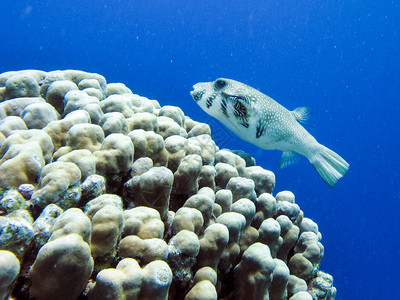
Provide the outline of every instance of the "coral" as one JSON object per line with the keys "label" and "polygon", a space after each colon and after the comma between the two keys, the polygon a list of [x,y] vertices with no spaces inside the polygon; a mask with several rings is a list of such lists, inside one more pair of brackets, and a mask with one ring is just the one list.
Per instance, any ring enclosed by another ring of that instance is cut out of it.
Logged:
{"label": "coral", "polygon": [[163,116],[159,116],[157,117],[158,127],[158,133],[165,139],[171,136],[178,135],[186,138],[187,136],[187,132],[173,119],[169,117]]}
{"label": "coral", "polygon": [[289,300],[311,300],[313,299],[311,295],[309,295],[311,294],[305,291],[300,291],[302,292],[299,292],[292,296]]}
{"label": "coral", "polygon": [[4,101],[0,103],[0,115],[1,119],[3,119],[8,116],[20,116],[20,115],[25,107],[31,104],[36,103],[45,103],[44,99],[43,99],[39,97],[27,97],[25,98],[17,98]]}
{"label": "coral", "polygon": [[209,187],[210,188],[214,191],[216,190],[216,186],[215,181],[216,171],[214,167],[215,166],[205,165],[203,167],[202,165],[201,171],[199,176],[198,185],[199,183],[199,188],[205,187]]}
{"label": "coral", "polygon": [[57,158],[74,150],[86,149],[92,152],[101,150],[102,145],[104,138],[104,133],[101,127],[97,125],[93,124],[81,123],[74,125],[68,130],[65,142],[65,146],[61,147],[54,153],[53,157],[57,159]]}
{"label": "coral", "polygon": [[230,190],[224,189],[219,189],[215,194],[215,203],[219,205],[221,208],[223,213],[224,212],[229,212],[232,204],[233,198],[232,192]]}
{"label": "coral", "polygon": [[70,162],[75,164],[79,169],[81,173],[81,181],[82,181],[86,180],[89,176],[94,175],[96,171],[96,158],[90,151],[85,149],[80,149],[82,150],[74,150],[68,153],[61,156],[57,161],[60,162]]}
{"label": "coral", "polygon": [[98,98],[90,96],[82,91],[69,91],[64,97],[64,108],[63,115],[65,115],[72,111],[80,109],[81,110],[87,111],[89,115],[91,120],[93,124],[98,124],[100,120],[103,115]]}
{"label": "coral", "polygon": [[95,285],[88,294],[89,299],[101,300],[102,299],[138,299],[143,279],[142,276],[142,271],[137,261],[131,258],[126,258],[119,262],[116,268],[105,269],[98,273]]}
{"label": "coral", "polygon": [[65,145],[67,140],[67,135],[71,127],[78,124],[85,123],[90,123],[90,116],[86,111],[82,110],[78,110],[68,113],[63,119],[51,122],[45,127],[43,129],[51,138],[55,149],[58,149]]}
{"label": "coral", "polygon": [[224,225],[228,228],[229,234],[229,239],[228,243],[223,251],[221,259],[218,266],[222,272],[226,272],[231,266],[234,260],[239,256],[240,252],[239,240],[245,228],[246,224],[246,219],[242,214],[234,212],[227,212],[220,215],[216,220],[216,222]]}
{"label": "coral", "polygon": [[287,262],[288,255],[290,250],[293,248],[296,243],[299,236],[299,228],[295,225],[292,222],[286,215],[282,215],[278,217],[277,216],[276,221],[279,223],[281,230],[280,236],[283,238],[283,242],[279,249],[277,253],[277,258],[281,259]]}
{"label": "coral", "polygon": [[54,147],[50,137],[44,131],[35,129],[29,130],[21,130],[15,131],[5,139],[0,150],[0,186],[9,188],[12,187],[17,187],[21,184],[28,183],[36,183],[36,180],[45,164],[50,163]]}
{"label": "coral", "polygon": [[274,216],[277,210],[277,205],[276,200],[271,194],[267,193],[264,193],[260,194],[255,203],[256,207],[256,213],[251,224],[257,228],[259,228],[264,219],[265,220]]}
{"label": "coral", "polygon": [[84,210],[85,214],[91,219],[93,218],[94,214],[105,206],[110,205],[112,205],[118,208],[122,209],[123,206],[121,197],[117,195],[111,194],[102,194],[86,203]]}
{"label": "coral", "polygon": [[217,293],[214,285],[208,280],[202,280],[194,285],[192,289],[189,291],[185,297],[185,300],[217,300]]}
{"label": "coral", "polygon": [[267,193],[272,193],[274,189],[275,185],[275,176],[273,172],[264,169],[259,166],[253,166],[249,167],[245,167],[245,177],[254,181],[255,186],[255,190],[258,194]]}
{"label": "coral", "polygon": [[30,129],[41,129],[45,127],[50,122],[58,120],[59,115],[57,111],[55,110],[53,106],[48,103],[34,103],[27,106],[23,110],[20,115],[26,125]]}
{"label": "coral", "polygon": [[0,299],[8,299],[11,292],[13,283],[19,273],[20,269],[19,262],[17,258],[12,252],[4,250],[0,250]]}
{"label": "coral", "polygon": [[122,209],[117,207],[113,205],[106,205],[97,211],[93,216],[91,220],[92,225],[90,246],[91,248],[91,254],[94,259],[104,256],[108,254],[114,254],[115,249],[118,241],[122,232],[123,222],[123,213]]}
{"label": "coral", "polygon": [[118,247],[119,249],[120,256],[124,258],[128,257],[137,259],[141,264],[147,264],[155,260],[161,260],[166,261],[168,257],[168,247],[166,243],[161,239],[156,238],[144,239],[134,235],[128,235],[121,240]]}
{"label": "coral", "polygon": [[168,293],[172,280],[172,272],[170,268],[166,262],[157,260],[146,265],[143,269],[143,282],[141,287],[141,291],[139,295],[139,299],[146,299],[163,300],[168,298]]}
{"label": "coral", "polygon": [[180,127],[183,127],[184,126],[184,122],[185,120],[183,111],[178,107],[170,106],[166,105],[161,108],[158,114],[158,116],[165,116],[170,118],[176,122]]}
{"label": "coral", "polygon": [[235,299],[269,299],[269,292],[268,290],[271,284],[272,278],[272,274],[275,270],[276,264],[270,253],[268,246],[261,243],[255,243],[248,248],[243,254],[241,261],[235,268]]}
{"label": "coral", "polygon": [[207,226],[210,222],[212,216],[213,210],[214,199],[214,195],[213,191],[209,188],[205,187],[200,190],[199,190],[197,194],[192,196],[186,200],[183,206],[184,207],[189,207],[194,208],[201,212],[202,214],[204,223],[203,224],[203,228]]}
{"label": "coral", "polygon": [[76,208],[70,208],[60,215],[56,220],[52,228],[52,233],[50,237],[49,241],[52,241],[61,237],[73,234],[79,235],[83,240],[84,242],[89,243],[91,239],[91,224],[90,220],[80,209]]}
{"label": "coral", "polygon": [[259,236],[258,241],[263,243],[264,244],[269,246],[272,257],[276,257],[278,251],[281,247],[283,243],[283,239],[281,235],[281,227],[278,221],[277,221],[273,218],[269,218],[265,220],[264,220],[261,225],[258,231],[259,232]]}
{"label": "coral", "polygon": [[16,190],[11,189],[5,191],[0,199],[0,214],[3,215],[8,214],[16,210],[21,209],[27,209],[28,205],[21,193]]}
{"label": "coral", "polygon": [[215,164],[221,163],[225,163],[230,165],[234,167],[237,171],[240,177],[245,175],[245,170],[246,164],[245,160],[241,158],[241,157],[226,149],[218,150],[215,154]]}
{"label": "coral", "polygon": [[129,98],[124,95],[114,94],[113,95],[109,95],[105,100],[101,102],[101,108],[104,113],[113,113],[118,112],[124,116],[124,118],[128,118],[133,116],[134,113],[132,109],[132,104]]}
{"label": "coral", "polygon": [[62,113],[64,109],[64,105],[63,101],[66,94],[68,92],[72,90],[78,90],[78,89],[77,85],[73,82],[66,80],[58,80],[54,82],[48,87],[46,94],[46,101],[50,104],[51,104],[56,108],[59,113]]}
{"label": "coral", "polygon": [[[83,181],[83,182],[80,187],[81,189],[81,202],[84,203],[88,202],[88,200],[95,198],[105,193],[106,189],[106,182],[104,177],[100,175],[94,174],[89,176]],[[85,170],[82,170],[82,166],[81,169],[83,179],[86,174]],[[121,205],[122,207],[122,203],[121,201]],[[85,164],[87,163],[86,161]]]}
{"label": "coral", "polygon": [[225,163],[217,163],[215,166],[216,174],[215,181],[216,185],[222,188],[225,188],[231,178],[237,177],[239,176],[238,171],[237,169],[229,164]]}
{"label": "coral", "polygon": [[32,224],[34,232],[34,236],[35,240],[38,244],[38,245],[42,246],[46,243],[50,236],[53,230],[53,226],[58,217],[63,213],[63,210],[58,206],[54,204],[48,204],[42,211],[37,219]]}
{"label": "coral", "polygon": [[274,192],[276,180],[274,173],[255,164],[255,160],[243,151],[220,149],[212,138],[210,125],[190,119],[179,107],[161,106],[159,102],[135,94],[123,83],[107,83],[102,75],[73,70],[47,72],[30,70],[0,73],[0,298],[11,297],[17,299],[174,299],[178,300],[255,299],[334,299],[336,293],[332,276],[319,270],[324,252],[318,225],[305,215],[292,191]]}
{"label": "coral", "polygon": [[189,207],[180,207],[176,213],[173,219],[171,228],[174,235],[183,230],[188,230],[193,232],[199,234],[202,228],[203,228],[204,220],[202,213],[198,209]]}
{"label": "coral", "polygon": [[231,205],[231,210],[232,212],[236,212],[241,214],[245,217],[246,221],[246,227],[250,225],[253,219],[256,212],[256,208],[253,202],[250,200],[246,198],[242,198],[235,202]]}
{"label": "coral", "polygon": [[292,297],[292,296],[302,292],[306,292],[308,289],[307,282],[302,279],[299,278],[294,275],[290,275],[289,278],[288,286],[287,287],[288,293],[288,297]]}
{"label": "coral", "polygon": [[158,132],[158,122],[157,118],[154,114],[146,112],[141,112],[143,113],[137,113],[132,116],[131,117],[126,119],[128,123],[128,127],[129,131],[132,131],[136,129],[141,129],[147,131],[151,131]]}
{"label": "coral", "polygon": [[17,210],[5,216],[0,216],[0,250],[7,250],[15,254],[16,257],[20,260],[22,259],[25,251],[32,240],[34,236],[34,231],[32,225],[32,219],[27,211],[19,211]]}
{"label": "coral", "polygon": [[[187,230],[183,230],[178,233],[170,240],[169,247],[169,255],[177,256],[191,257],[193,260],[193,264],[195,261],[195,259],[199,253],[200,247],[198,236],[193,232]],[[174,257],[173,261],[176,262],[176,260]]]}
{"label": "coral", "polygon": [[202,167],[202,161],[200,156],[196,154],[192,154],[184,157],[179,165],[178,169],[174,174],[174,184],[173,186],[175,194],[181,194],[192,195],[196,193],[198,189],[198,178],[200,174]]}
{"label": "coral", "polygon": [[39,189],[34,192],[32,196],[32,204],[42,208],[51,203],[55,203],[64,209],[71,207],[76,206],[79,200],[80,194],[79,184],[81,177],[81,173],[76,164],[68,162],[54,162],[45,166],[42,170],[39,182]]}
{"label": "coral", "polygon": [[135,147],[135,154],[134,158],[136,162],[140,158],[150,158],[153,162],[154,166],[167,166],[168,158],[168,153],[165,149],[164,142],[162,136],[152,131],[145,131],[142,129],[131,130],[128,135],[131,139]]}
{"label": "coral", "polygon": [[253,180],[242,177],[232,177],[228,182],[225,188],[231,190],[233,197],[233,202],[235,202],[240,199],[242,198],[246,198],[254,202],[255,202],[257,198],[255,190],[255,185]]}
{"label": "coral", "polygon": [[168,292],[172,279],[172,273],[167,263],[163,261],[156,260],[149,263],[142,270],[137,261],[131,258],[125,258],[119,263],[115,269],[111,268],[102,270],[96,277],[96,283],[90,291],[88,295],[89,299],[143,299],[166,300],[168,297]]}
{"label": "coral", "polygon": [[141,238],[145,239],[154,238],[162,238],[164,234],[164,225],[160,218],[159,212],[155,209],[143,206],[140,206],[124,211],[124,218],[123,233],[125,236],[130,235],[136,235]]}
{"label": "coral", "polygon": [[28,130],[27,126],[22,118],[18,116],[7,116],[0,121],[0,132],[6,137],[10,135],[13,131],[18,130]]}
{"label": "coral", "polygon": [[134,177],[125,183],[126,193],[127,198],[131,200],[133,205],[138,206],[148,206],[156,209],[160,213],[162,220],[166,215],[169,207],[170,195],[173,183],[173,175],[171,171],[164,167],[154,167],[139,176]]}
{"label": "coral", "polygon": [[322,271],[318,271],[315,278],[311,281],[310,290],[309,294],[310,293],[313,297],[313,299],[324,299],[331,300],[335,299],[336,295],[336,289],[333,285],[333,277],[329,274],[326,273]]}
{"label": "coral", "polygon": [[106,87],[106,91],[107,95],[119,94],[121,95],[128,94],[132,94],[132,91],[122,83],[108,83]]}
{"label": "coral", "polygon": [[194,276],[193,281],[193,283],[194,285],[201,281],[206,280],[210,281],[214,286],[218,283],[217,282],[218,280],[216,271],[210,267],[203,267],[199,269],[198,269]]}
{"label": "coral", "polygon": [[313,278],[323,257],[324,249],[322,245],[318,240],[318,236],[313,232],[303,232],[300,236],[298,240],[294,249],[294,255],[289,259],[288,266],[290,267],[292,274],[307,281]]}
{"label": "coral", "polygon": [[188,130],[185,122],[185,129],[187,130],[188,134],[188,138],[190,138],[195,136],[206,135],[204,136],[211,135],[211,130],[209,125],[204,123],[200,123],[195,125]]}
{"label": "coral", "polygon": [[207,133],[202,133],[198,135],[188,138],[189,144],[193,145],[193,147],[196,146],[200,148],[200,156],[202,157],[202,161],[203,165],[207,166],[208,165],[214,165],[216,148],[215,142],[212,139],[208,130]]}
{"label": "coral", "polygon": [[113,184],[122,180],[121,177],[123,177],[129,173],[133,162],[134,152],[134,147],[130,138],[120,133],[112,133],[105,138],[99,151],[94,151],[93,156],[95,157],[96,169],[97,174],[104,176],[110,189]]}
{"label": "coral", "polygon": [[84,289],[93,270],[93,260],[90,254],[90,246],[84,241],[80,235],[72,233],[47,242],[40,250],[29,274],[31,281],[30,294],[37,299],[76,299]]}
{"label": "coral", "polygon": [[290,271],[287,265],[281,260],[274,258],[275,263],[275,267],[272,274],[272,280],[271,285],[269,291],[269,295],[271,299],[287,299],[287,287],[289,280],[290,275]]}
{"label": "coral", "polygon": [[247,167],[251,167],[256,165],[256,162],[254,158],[250,156],[251,155],[247,153],[242,150],[232,150],[230,151],[237,155],[241,157],[241,158],[245,160],[246,166]]}
{"label": "coral", "polygon": [[173,280],[170,293],[178,298],[182,291],[186,291],[190,285],[193,278],[193,268],[196,263],[196,259],[199,253],[200,247],[198,236],[193,231],[183,230],[176,234],[173,238],[170,239],[168,246],[168,259],[167,261],[173,273]]}
{"label": "coral", "polygon": [[[106,81],[104,77],[98,74],[90,73],[85,72],[76,70],[67,70],[63,71],[56,71],[48,72],[43,78],[40,82],[40,96],[44,99],[48,99],[53,96],[51,88],[49,92],[49,89],[54,83],[57,88],[53,89],[58,92],[54,94],[58,95],[55,97],[57,101],[52,101],[56,103],[62,103],[64,99],[67,92],[71,90],[78,90],[74,88],[79,85],[81,81],[85,81],[93,79],[97,81],[98,85],[96,84],[101,95],[104,96],[106,88]],[[65,108],[65,101],[64,105],[60,104],[60,106]],[[61,86],[61,90],[61,94],[59,91]],[[52,106],[57,107],[57,104]]]}
{"label": "coral", "polygon": [[5,91],[6,99],[9,99],[25,97],[35,97],[39,96],[39,84],[38,84],[41,79],[45,77],[46,73],[42,71],[31,70],[27,70],[22,72],[7,72],[7,80],[3,84],[5,83]]}
{"label": "coral", "polygon": [[199,254],[197,258],[197,267],[202,268],[207,266],[216,270],[225,249],[229,241],[229,233],[228,229],[225,225],[221,224],[213,224],[208,226],[204,232],[203,236],[200,240],[200,249]]}

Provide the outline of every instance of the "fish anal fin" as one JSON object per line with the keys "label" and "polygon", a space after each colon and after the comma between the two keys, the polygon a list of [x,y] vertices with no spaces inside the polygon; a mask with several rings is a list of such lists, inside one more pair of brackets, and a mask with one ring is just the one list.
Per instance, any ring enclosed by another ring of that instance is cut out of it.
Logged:
{"label": "fish anal fin", "polygon": [[297,119],[296,120],[303,123],[307,121],[311,116],[311,108],[310,106],[306,106],[304,107],[299,107],[292,111],[293,116]]}
{"label": "fish anal fin", "polygon": [[287,167],[290,165],[295,164],[299,162],[299,155],[296,154],[298,153],[291,151],[284,151],[282,154],[282,156],[280,162],[280,169],[282,169]]}

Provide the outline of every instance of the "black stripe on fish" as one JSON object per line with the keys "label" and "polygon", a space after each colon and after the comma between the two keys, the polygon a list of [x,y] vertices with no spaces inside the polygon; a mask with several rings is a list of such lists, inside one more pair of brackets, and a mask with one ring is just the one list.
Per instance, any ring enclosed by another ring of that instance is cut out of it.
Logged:
{"label": "black stripe on fish", "polygon": [[265,121],[264,123],[263,119],[259,118],[257,121],[256,128],[256,138],[260,138],[265,132],[266,126]]}
{"label": "black stripe on fish", "polygon": [[209,108],[212,106],[214,98],[213,97],[209,97],[208,99],[207,97],[206,103],[206,107]]}
{"label": "black stripe on fish", "polygon": [[228,119],[229,117],[229,116],[227,112],[227,104],[225,100],[226,99],[222,99],[221,104],[221,109],[224,114]]}
{"label": "black stripe on fish", "polygon": [[242,121],[244,122],[239,123],[246,128],[250,127],[249,126],[249,123],[246,121]]}

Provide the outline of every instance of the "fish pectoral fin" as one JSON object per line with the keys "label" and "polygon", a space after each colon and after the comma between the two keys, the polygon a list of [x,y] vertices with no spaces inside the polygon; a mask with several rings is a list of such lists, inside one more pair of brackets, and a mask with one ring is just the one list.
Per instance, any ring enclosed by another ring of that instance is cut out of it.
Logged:
{"label": "fish pectoral fin", "polygon": [[296,120],[303,123],[307,121],[311,116],[311,108],[310,106],[306,106],[304,107],[299,107],[292,111],[293,116],[297,119]]}
{"label": "fish pectoral fin", "polygon": [[282,154],[282,156],[280,162],[280,169],[282,169],[287,167],[292,164],[295,164],[299,162],[300,157],[296,152],[290,151],[284,151]]}

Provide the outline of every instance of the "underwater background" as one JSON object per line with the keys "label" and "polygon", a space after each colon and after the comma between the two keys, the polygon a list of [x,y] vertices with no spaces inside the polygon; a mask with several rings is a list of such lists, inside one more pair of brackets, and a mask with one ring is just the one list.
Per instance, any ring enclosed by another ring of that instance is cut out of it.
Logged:
{"label": "underwater background", "polygon": [[[325,252],[321,269],[333,275],[338,299],[400,299],[399,285],[400,251],[400,162],[398,153],[400,149],[400,3],[395,1],[189,1],[100,1],[46,1],[2,0],[0,4],[1,36],[0,59],[0,72],[27,69],[52,70],[75,69],[102,74],[110,82],[123,82],[135,93],[159,101],[161,105],[173,105],[181,107],[185,114],[195,120],[209,123],[213,130],[213,137],[220,147],[244,150],[254,157],[258,165],[275,173],[277,182],[274,194],[283,190],[291,190],[305,214],[319,225]],[[241,140],[203,112],[192,99],[189,93],[196,82],[214,80],[219,77],[231,78],[246,83],[268,95],[290,110],[300,106],[312,106],[312,117],[304,126],[318,141],[338,153],[351,164],[348,174],[332,190],[323,182],[304,157],[299,164],[279,170],[280,152],[262,150]]]}

